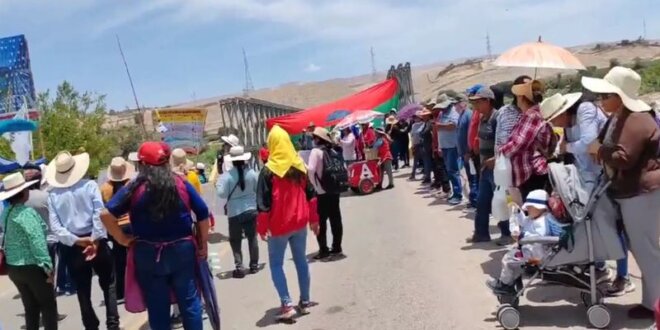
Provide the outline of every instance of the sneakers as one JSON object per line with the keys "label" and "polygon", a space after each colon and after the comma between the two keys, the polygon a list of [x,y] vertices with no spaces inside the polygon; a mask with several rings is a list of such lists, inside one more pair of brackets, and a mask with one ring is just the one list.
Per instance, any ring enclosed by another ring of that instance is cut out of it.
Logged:
{"label": "sneakers", "polygon": [[245,271],[241,268],[236,268],[232,273],[232,277],[236,279],[241,279],[245,277]]}
{"label": "sneakers", "polygon": [[250,265],[249,269],[249,273],[251,274],[255,274],[259,272],[259,266],[257,265]]}
{"label": "sneakers", "polygon": [[276,319],[280,321],[291,321],[296,314],[296,310],[290,305],[286,305],[281,307],[280,312],[276,315]]}
{"label": "sneakers", "polygon": [[173,330],[174,329],[178,329],[183,328],[183,324],[181,315],[180,314],[174,315],[174,313],[171,317],[170,322]]}
{"label": "sneakers", "polygon": [[614,272],[608,267],[603,268],[605,269],[596,269],[596,279],[597,277],[596,283],[599,284],[612,281],[614,277]]}
{"label": "sneakers", "polygon": [[448,202],[449,205],[454,206],[461,204],[463,198],[453,197],[449,199]]}
{"label": "sneakers", "polygon": [[500,295],[514,295],[517,293],[515,289],[514,285],[509,285],[502,282],[498,279],[491,279],[486,282],[486,284],[495,294]]}
{"label": "sneakers", "polygon": [[501,246],[507,246],[514,243],[516,241],[510,236],[502,236],[496,241],[496,245]]}
{"label": "sneakers", "polygon": [[473,235],[473,236],[466,239],[466,243],[471,244],[479,243],[490,242],[491,240],[491,238],[489,237]]}
{"label": "sneakers", "polygon": [[611,297],[616,297],[624,295],[632,292],[636,289],[635,285],[631,282],[629,278],[617,277],[610,286],[607,290],[607,295]]}
{"label": "sneakers", "polygon": [[309,310],[308,309],[317,305],[317,303],[309,301],[303,301],[301,300],[298,305],[298,309],[300,314],[302,315],[306,315],[310,314]]}

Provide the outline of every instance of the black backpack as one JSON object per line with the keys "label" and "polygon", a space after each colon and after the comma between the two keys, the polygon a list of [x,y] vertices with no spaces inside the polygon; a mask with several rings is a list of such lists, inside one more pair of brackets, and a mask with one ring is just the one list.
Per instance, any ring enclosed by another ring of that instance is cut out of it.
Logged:
{"label": "black backpack", "polygon": [[316,179],[320,182],[321,186],[327,193],[339,194],[348,190],[348,172],[344,164],[342,154],[331,148],[322,148],[323,154],[323,171],[321,177],[316,176]]}

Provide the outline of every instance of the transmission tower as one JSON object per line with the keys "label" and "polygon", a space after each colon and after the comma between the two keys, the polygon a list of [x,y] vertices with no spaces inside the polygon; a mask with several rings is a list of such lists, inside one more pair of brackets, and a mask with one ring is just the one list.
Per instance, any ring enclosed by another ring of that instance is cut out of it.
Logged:
{"label": "transmission tower", "polygon": [[244,59],[245,81],[245,86],[243,90],[243,96],[248,97],[250,92],[254,91],[254,88],[251,76],[250,74],[248,61],[246,53],[244,47],[242,50]]}
{"label": "transmission tower", "polygon": [[371,63],[372,71],[371,78],[372,82],[375,82],[377,78],[377,72],[375,62],[375,55],[373,45],[370,50],[371,59]]}
{"label": "transmission tower", "polygon": [[489,34],[487,31],[486,39],[487,57],[488,60],[492,60],[493,59],[492,54],[491,44]]}

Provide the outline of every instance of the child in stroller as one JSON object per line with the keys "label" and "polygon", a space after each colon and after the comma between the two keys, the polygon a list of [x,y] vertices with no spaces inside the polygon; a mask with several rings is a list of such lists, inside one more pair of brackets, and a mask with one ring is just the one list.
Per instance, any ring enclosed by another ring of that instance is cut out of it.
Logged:
{"label": "child in stroller", "polygon": [[[522,238],[558,236],[561,232],[559,225],[548,210],[548,193],[543,190],[534,190],[528,194],[522,207],[522,211],[519,208],[514,211],[510,223],[512,235],[517,241]],[[493,291],[497,295],[516,295],[518,290],[516,284],[523,274],[523,269],[525,265],[539,265],[547,251],[543,244],[539,243],[534,244],[518,245],[513,246],[502,258],[502,269],[498,279],[489,280],[487,284]],[[525,211],[527,216],[521,212]]]}

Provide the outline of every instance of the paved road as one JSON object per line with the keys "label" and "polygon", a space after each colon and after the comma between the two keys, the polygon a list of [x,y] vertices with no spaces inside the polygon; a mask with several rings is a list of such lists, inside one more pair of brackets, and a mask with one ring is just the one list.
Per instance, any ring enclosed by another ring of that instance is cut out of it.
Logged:
{"label": "paved road", "polygon": [[[461,207],[450,207],[432,193],[419,188],[419,184],[398,179],[396,189],[367,196],[352,196],[341,199],[345,231],[344,249],[348,257],[340,261],[312,263],[312,298],[321,304],[312,309],[310,315],[300,318],[295,325],[274,324],[273,319],[278,303],[277,295],[271,283],[268,269],[240,280],[230,278],[232,260],[228,244],[224,239],[212,245],[212,250],[221,255],[223,272],[218,275],[217,286],[222,309],[223,329],[326,329],[494,329],[499,326],[494,316],[497,306],[496,298],[485,288],[484,281],[499,272],[501,256],[505,251],[490,244],[467,246],[464,240],[472,231],[472,215],[463,211]],[[520,307],[524,329],[586,328],[585,308],[580,305],[578,292],[561,288],[540,286],[529,290]],[[641,299],[639,290],[632,294],[607,301],[613,313],[612,329],[647,329],[651,322],[631,322],[625,319],[625,309]],[[0,319],[7,329],[18,329],[20,306],[10,299],[14,290],[3,278],[0,282]],[[75,298],[60,298],[60,307],[71,316],[63,323],[63,329],[80,329]],[[124,315],[121,322],[127,330],[138,329],[145,319],[144,315]],[[289,255],[285,265],[292,297],[298,294],[294,267]],[[311,256],[316,250],[316,241],[310,235],[308,249]],[[633,281],[639,286],[639,270],[632,264]],[[226,222],[218,218],[218,232],[226,233]],[[267,262],[267,249],[261,242],[262,261]]]}

